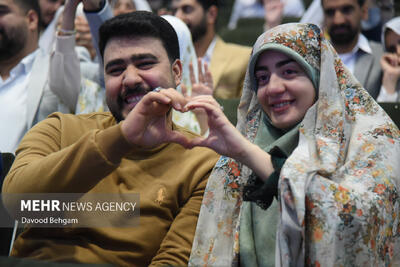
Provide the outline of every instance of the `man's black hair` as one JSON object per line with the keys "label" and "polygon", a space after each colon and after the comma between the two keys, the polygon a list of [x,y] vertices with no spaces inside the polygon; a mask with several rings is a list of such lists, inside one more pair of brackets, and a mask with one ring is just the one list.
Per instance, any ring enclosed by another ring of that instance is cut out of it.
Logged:
{"label": "man's black hair", "polygon": [[29,10],[34,10],[36,13],[38,17],[38,26],[41,25],[41,16],[40,7],[38,1],[39,0],[16,0],[12,1],[26,14]]}
{"label": "man's black hair", "polygon": [[[359,6],[360,7],[361,7],[365,4],[366,0],[357,0],[357,2]],[[321,0],[321,6],[324,7],[323,2],[325,0]]]}
{"label": "man's black hair", "polygon": [[99,47],[102,58],[104,58],[104,51],[107,43],[111,38],[118,37],[116,38],[125,37],[129,38],[142,37],[153,37],[159,39],[162,43],[168,55],[169,60],[172,63],[180,57],[179,52],[179,45],[177,35],[173,27],[163,18],[151,12],[145,11],[137,11],[119,15],[108,20],[99,28]]}
{"label": "man's black hair", "polygon": [[198,3],[202,6],[204,10],[208,10],[210,7],[214,5],[215,6],[218,8],[219,6],[219,1],[217,0],[197,0]]}

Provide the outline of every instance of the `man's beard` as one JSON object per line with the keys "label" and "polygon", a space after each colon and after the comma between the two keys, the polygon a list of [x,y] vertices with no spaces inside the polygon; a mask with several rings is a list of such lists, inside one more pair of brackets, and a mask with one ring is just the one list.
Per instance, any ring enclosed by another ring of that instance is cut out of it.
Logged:
{"label": "man's beard", "polygon": [[[148,93],[155,89],[156,88],[145,88],[140,84],[132,88],[128,88],[121,94],[118,97],[116,105],[114,105],[114,103],[110,98],[106,97],[106,102],[110,112],[112,113],[112,114],[118,123],[119,122],[125,119],[124,114],[123,116],[124,108],[125,104],[126,106],[125,100],[128,95],[133,94],[141,94],[144,96],[143,97]],[[176,85],[173,79],[172,72],[171,75],[171,79],[172,79],[170,84],[166,86],[166,88],[170,88],[171,87],[175,88],[177,86]],[[137,105],[141,100],[136,104]]]}
{"label": "man's beard", "polygon": [[[329,35],[333,44],[336,45],[345,45],[349,44],[356,39],[358,35],[358,31],[355,29],[350,26],[352,25],[347,24],[344,24],[340,25],[335,25],[331,27],[329,31]],[[340,29],[343,32],[337,33],[335,33]]]}
{"label": "man's beard", "polygon": [[4,29],[0,29],[0,61],[5,61],[12,58],[19,53],[24,47],[26,43],[27,39],[27,35],[25,30],[19,29],[19,32],[18,30],[14,28],[11,35],[6,33]]}
{"label": "man's beard", "polygon": [[206,16],[203,16],[203,17],[199,24],[197,25],[193,25],[190,27],[192,36],[193,43],[197,42],[199,40],[205,35],[207,31],[207,27]]}

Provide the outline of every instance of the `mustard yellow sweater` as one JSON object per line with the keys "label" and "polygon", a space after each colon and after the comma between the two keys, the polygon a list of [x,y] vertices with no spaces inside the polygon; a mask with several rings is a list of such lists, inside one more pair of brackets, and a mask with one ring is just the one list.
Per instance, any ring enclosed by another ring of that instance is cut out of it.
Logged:
{"label": "mustard yellow sweater", "polygon": [[[13,248],[12,256],[54,261],[94,263],[110,263],[120,266],[155,266],[166,265],[181,266],[186,265],[189,257],[201,203],[208,176],[217,160],[217,153],[205,148],[196,148],[188,150],[177,144],[165,144],[151,150],[134,150],[123,136],[120,127],[109,112],[103,112],[77,116],[57,113],[33,127],[23,139],[17,151],[16,160],[5,181],[2,189],[4,193],[79,193],[83,192],[126,193],[140,193],[140,225],[132,228],[28,228],[17,239]],[[176,128],[189,137],[193,134],[181,128]]]}

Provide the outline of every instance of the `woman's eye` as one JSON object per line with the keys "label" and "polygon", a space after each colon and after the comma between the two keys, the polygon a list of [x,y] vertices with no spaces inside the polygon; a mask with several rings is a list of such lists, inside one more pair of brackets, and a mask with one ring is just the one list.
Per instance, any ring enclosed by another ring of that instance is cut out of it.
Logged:
{"label": "woman's eye", "polygon": [[256,79],[258,86],[262,86],[268,83],[269,79],[269,75],[265,74],[259,74],[261,75],[256,75]]}
{"label": "woman's eye", "polygon": [[284,69],[284,74],[289,75],[296,74],[297,72],[297,70],[293,69],[286,69],[285,71]]}

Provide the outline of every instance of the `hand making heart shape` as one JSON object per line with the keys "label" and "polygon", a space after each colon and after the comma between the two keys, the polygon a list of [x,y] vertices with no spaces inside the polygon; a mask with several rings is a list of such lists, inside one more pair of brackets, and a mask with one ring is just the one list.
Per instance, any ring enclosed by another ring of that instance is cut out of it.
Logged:
{"label": "hand making heart shape", "polygon": [[[224,114],[216,100],[210,95],[202,95],[194,97],[189,100],[173,88],[155,90],[148,93],[142,99],[131,111],[121,125],[122,132],[128,141],[133,145],[146,148],[153,148],[163,143],[177,143],[187,148],[192,148],[196,146],[208,147],[220,154],[235,158],[240,157],[244,144],[248,142],[230,122]],[[169,115],[171,108],[183,112],[195,109],[203,109],[207,114],[208,119],[209,133],[208,137],[197,137],[190,139],[185,136],[180,132],[172,129],[172,121]]]}

